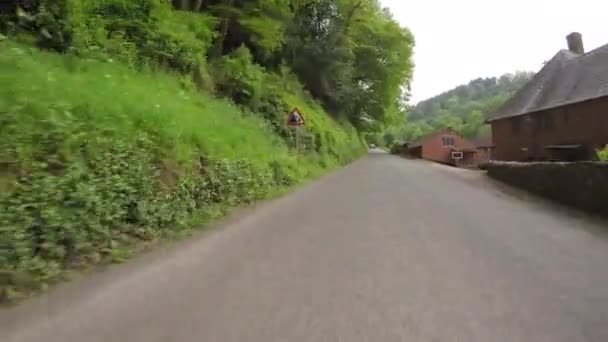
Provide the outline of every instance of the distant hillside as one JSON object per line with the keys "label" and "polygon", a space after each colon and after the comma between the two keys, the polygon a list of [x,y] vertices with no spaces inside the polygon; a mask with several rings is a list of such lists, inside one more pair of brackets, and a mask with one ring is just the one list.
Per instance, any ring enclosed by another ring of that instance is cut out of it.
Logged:
{"label": "distant hillside", "polygon": [[484,78],[480,78],[470,81],[468,84],[459,86],[453,89],[419,103],[414,108],[409,117],[411,121],[421,120],[430,121],[447,114],[463,118],[470,114],[473,110],[479,110],[485,113],[489,112],[495,109],[503,103],[527,82],[535,74],[531,72],[517,72],[513,74],[506,74],[499,77]]}
{"label": "distant hillside", "polygon": [[486,116],[500,106],[528,81],[533,77],[534,73],[530,72],[517,72],[512,74],[506,74],[499,77],[479,78],[417,104],[408,115],[406,122],[397,132],[392,132],[393,138],[412,141],[438,128],[450,127],[473,139],[488,132],[484,124]]}

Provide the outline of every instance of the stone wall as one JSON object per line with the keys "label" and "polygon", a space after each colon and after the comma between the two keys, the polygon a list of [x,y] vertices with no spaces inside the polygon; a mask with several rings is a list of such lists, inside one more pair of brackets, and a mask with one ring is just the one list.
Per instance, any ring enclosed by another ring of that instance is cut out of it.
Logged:
{"label": "stone wall", "polygon": [[565,204],[608,217],[608,163],[594,162],[546,163],[491,162],[482,166],[491,177]]}

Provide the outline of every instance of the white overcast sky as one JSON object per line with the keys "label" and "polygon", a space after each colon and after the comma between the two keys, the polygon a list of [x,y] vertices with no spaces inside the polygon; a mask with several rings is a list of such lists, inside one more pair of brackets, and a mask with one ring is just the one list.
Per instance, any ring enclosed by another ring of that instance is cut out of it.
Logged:
{"label": "white overcast sky", "polygon": [[574,31],[582,33],[586,52],[608,43],[608,0],[511,0],[507,1],[487,0],[380,0],[383,6],[390,8],[396,20],[413,32],[416,42],[414,53],[415,68],[412,92],[412,101],[417,102],[433,96],[478,77],[491,77],[518,70],[538,71],[544,61],[549,59],[562,48],[567,48],[566,35]]}

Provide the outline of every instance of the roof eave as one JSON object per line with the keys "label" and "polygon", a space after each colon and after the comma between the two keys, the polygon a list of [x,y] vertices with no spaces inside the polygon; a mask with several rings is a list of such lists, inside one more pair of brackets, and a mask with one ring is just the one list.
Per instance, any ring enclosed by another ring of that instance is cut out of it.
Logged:
{"label": "roof eave", "polygon": [[549,106],[540,108],[530,112],[524,112],[513,114],[506,115],[493,118],[486,119],[485,123],[488,124],[492,122],[515,117],[529,114],[533,114],[549,110],[563,107],[577,104],[598,99],[608,97],[608,94],[600,94],[598,95],[576,100],[574,101],[569,101]]}

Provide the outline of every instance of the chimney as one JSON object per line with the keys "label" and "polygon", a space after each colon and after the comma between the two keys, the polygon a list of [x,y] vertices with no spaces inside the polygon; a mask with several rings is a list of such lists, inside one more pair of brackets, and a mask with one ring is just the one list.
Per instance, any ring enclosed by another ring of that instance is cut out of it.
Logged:
{"label": "chimney", "polygon": [[581,55],[585,53],[583,43],[582,37],[581,33],[575,32],[574,32],[565,37],[567,38],[568,48],[571,52]]}

